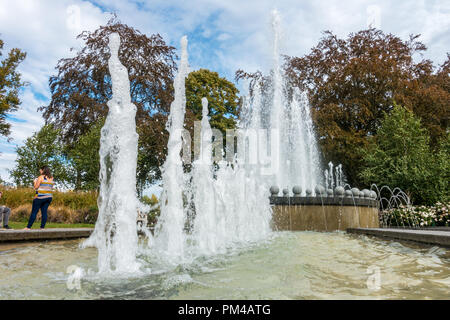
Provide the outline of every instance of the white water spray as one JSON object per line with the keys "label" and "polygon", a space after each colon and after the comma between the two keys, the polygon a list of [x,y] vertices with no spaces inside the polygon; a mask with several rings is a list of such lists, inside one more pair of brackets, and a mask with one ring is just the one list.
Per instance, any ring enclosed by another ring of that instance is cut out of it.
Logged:
{"label": "white water spray", "polygon": [[[283,80],[281,72],[279,57],[279,43],[281,31],[280,28],[280,16],[278,11],[275,9],[272,13],[273,45],[272,88],[273,86],[273,99],[270,116],[270,129],[274,130],[278,130],[280,141],[272,139],[272,143],[278,143],[281,147],[280,152],[284,153],[285,144],[282,142],[286,136],[285,129],[283,125],[283,119],[285,114],[283,96]],[[280,167],[276,175],[275,182],[277,185],[282,186],[287,182],[287,177],[285,169],[287,159],[280,157]]]}
{"label": "white water spray", "polygon": [[201,129],[200,150],[200,157],[193,164],[193,170],[192,172],[193,180],[195,215],[193,237],[195,242],[196,250],[204,254],[208,254],[215,253],[220,240],[216,230],[221,227],[218,221],[221,218],[217,216],[215,199],[216,197],[213,175],[212,148],[212,132],[210,124],[208,120],[208,102],[206,98],[202,98],[202,114]]}
{"label": "white water spray", "polygon": [[[268,186],[249,167],[239,163],[239,160],[235,160],[232,165],[223,161],[218,164],[219,168],[215,173],[213,168],[211,144],[212,140],[212,133],[208,118],[208,108],[207,99],[202,99],[203,111],[201,139],[201,158],[194,163],[193,180],[195,211],[194,229],[193,234],[194,244],[191,248],[191,252],[194,256],[199,255],[208,255],[222,253],[232,247],[240,246],[266,238],[270,233],[271,210],[268,196]],[[238,154],[236,159],[243,159],[242,155]],[[246,151],[238,149],[238,153]]]}
{"label": "white water spray", "polygon": [[81,247],[94,246],[98,248],[98,265],[100,274],[112,272],[127,273],[139,271],[139,264],[136,260],[136,255],[138,242],[137,231],[137,211],[140,206],[136,191],[136,173],[138,137],[135,124],[136,106],[131,103],[130,92],[130,86],[127,69],[121,63],[118,57],[120,38],[118,34],[114,33],[109,36],[109,45],[111,56],[108,63],[112,84],[112,98],[107,104],[109,108],[105,124],[101,130],[100,151],[100,192],[98,200],[99,213],[93,234],[83,243]]}
{"label": "white water spray", "polygon": [[280,15],[275,9],[272,13],[272,26],[274,35],[273,52],[272,89],[272,103],[269,116],[271,130],[278,130],[279,134],[279,140],[270,142],[279,144],[279,169],[275,176],[273,183],[283,188],[299,185],[305,190],[307,189],[314,190],[315,186],[324,179],[319,177],[320,165],[319,154],[315,136],[313,123],[311,118],[310,107],[306,92],[302,92],[297,88],[295,88],[290,103],[283,89],[284,79],[281,70],[279,58],[279,42],[281,30],[280,25]]}
{"label": "white water spray", "polygon": [[162,169],[163,190],[160,201],[161,205],[161,213],[155,229],[155,244],[158,251],[171,257],[176,259],[184,256],[185,246],[185,234],[184,230],[186,219],[186,212],[183,201],[183,186],[185,182],[185,178],[180,153],[182,149],[182,133],[184,121],[186,104],[185,89],[185,79],[188,74],[188,60],[187,47],[188,41],[185,35],[181,40],[181,47],[182,53],[178,73],[174,82],[175,98],[171,105],[167,128],[169,132],[168,153],[165,164]]}

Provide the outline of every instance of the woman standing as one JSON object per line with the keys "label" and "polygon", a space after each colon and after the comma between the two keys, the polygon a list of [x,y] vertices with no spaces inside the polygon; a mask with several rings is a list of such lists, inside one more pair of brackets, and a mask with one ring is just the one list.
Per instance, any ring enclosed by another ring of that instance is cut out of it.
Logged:
{"label": "woman standing", "polygon": [[31,214],[29,220],[27,227],[23,230],[30,230],[36,218],[38,211],[41,210],[41,217],[42,215],[41,224],[41,229],[44,229],[47,219],[47,210],[49,206],[52,201],[52,195],[54,183],[53,181],[53,177],[48,166],[43,166],[40,170],[40,176],[35,180],[34,184],[34,188],[36,191],[36,195],[33,201]]}

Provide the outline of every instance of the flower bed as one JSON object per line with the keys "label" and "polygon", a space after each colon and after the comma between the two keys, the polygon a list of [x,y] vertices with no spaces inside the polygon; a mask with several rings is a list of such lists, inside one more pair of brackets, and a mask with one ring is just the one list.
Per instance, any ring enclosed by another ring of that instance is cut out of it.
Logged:
{"label": "flower bed", "polygon": [[381,224],[389,226],[425,227],[444,226],[450,226],[450,216],[449,209],[450,203],[442,203],[438,202],[433,206],[401,206],[388,210],[384,210],[380,216]]}

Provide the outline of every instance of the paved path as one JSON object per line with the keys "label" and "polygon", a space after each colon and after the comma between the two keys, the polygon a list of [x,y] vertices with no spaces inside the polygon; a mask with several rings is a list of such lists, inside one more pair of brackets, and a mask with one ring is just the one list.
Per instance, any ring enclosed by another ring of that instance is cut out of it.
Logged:
{"label": "paved path", "polygon": [[84,238],[89,236],[92,232],[94,228],[49,228],[42,230],[38,229],[26,230],[0,230],[0,242],[14,242],[27,241],[44,240],[65,239]]}
{"label": "paved path", "polygon": [[409,229],[387,228],[376,228],[372,229],[362,228],[352,228],[347,230],[348,233],[361,234],[368,235],[393,239],[411,241],[429,244],[439,245],[441,246],[450,247],[450,232],[447,230],[415,230]]}

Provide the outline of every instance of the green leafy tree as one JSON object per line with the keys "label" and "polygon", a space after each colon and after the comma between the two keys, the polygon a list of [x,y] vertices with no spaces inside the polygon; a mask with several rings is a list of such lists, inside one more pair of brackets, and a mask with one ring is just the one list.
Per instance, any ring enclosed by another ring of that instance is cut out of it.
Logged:
{"label": "green leafy tree", "polygon": [[75,189],[80,190],[95,190],[99,188],[99,179],[100,161],[99,154],[101,130],[104,124],[104,118],[101,118],[98,122],[91,126],[91,127],[85,134],[81,136],[73,146],[67,150],[67,154],[76,173],[75,182]]}
{"label": "green leafy tree", "polygon": [[422,127],[420,119],[411,112],[402,106],[395,105],[390,114],[386,113],[376,136],[372,138],[367,147],[361,149],[363,169],[358,176],[367,184],[375,183],[379,186],[386,185],[400,188],[408,194],[415,203],[422,203],[433,204],[439,201],[443,201],[448,195],[448,147],[442,146],[440,153],[433,153],[429,145],[430,138],[426,129]]}
{"label": "green leafy tree", "polygon": [[434,166],[434,171],[435,175],[440,177],[440,179],[437,179],[436,182],[438,190],[443,190],[442,200],[441,198],[439,201],[446,203],[450,201],[450,139],[450,132],[447,132],[447,135],[441,140],[436,157],[436,161],[433,162]]}
{"label": "green leafy tree", "polygon": [[238,90],[233,83],[224,78],[220,77],[218,73],[205,69],[200,69],[189,74],[186,80],[186,108],[192,111],[197,119],[201,119],[202,109],[201,99],[205,96],[208,100],[209,113],[211,126],[220,130],[224,133],[226,129],[231,129],[235,127],[239,111],[238,104],[239,106]]}
{"label": "green leafy tree", "polygon": [[325,160],[343,164],[347,177],[352,185],[359,184],[358,174],[363,164],[357,150],[366,144],[379,128],[384,112],[390,111],[394,101],[406,107],[420,117],[423,125],[430,132],[432,145],[444,137],[449,124],[450,114],[449,102],[450,96],[449,76],[450,57],[437,71],[430,60],[412,58],[426,52],[426,46],[418,40],[419,36],[415,35],[405,40],[377,29],[368,29],[351,34],[346,38],[340,38],[328,30],[310,53],[302,57],[286,57],[286,71],[291,85],[307,89],[311,103],[313,119],[316,125],[319,141]]}
{"label": "green leafy tree", "polygon": [[64,146],[60,139],[60,130],[53,127],[53,125],[45,125],[37,132],[27,139],[24,145],[16,149],[17,156],[15,169],[11,170],[10,174],[17,186],[28,186],[32,185],[34,180],[39,174],[39,168],[46,164],[50,167],[56,183],[63,186],[71,186],[73,179],[73,171],[64,153]]}
{"label": "green leafy tree", "polygon": [[[17,72],[17,68],[21,62],[26,58],[26,54],[19,49],[15,48],[9,52],[8,57],[0,62],[0,136],[9,136],[10,132],[10,125],[6,120],[7,114],[16,111],[21,103],[19,96],[19,89],[26,84],[21,80],[21,74]],[[4,43],[1,39],[0,41],[0,58],[2,55],[2,51]]]}

